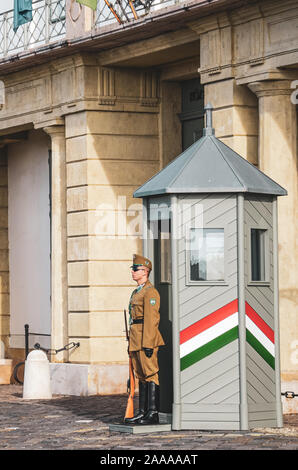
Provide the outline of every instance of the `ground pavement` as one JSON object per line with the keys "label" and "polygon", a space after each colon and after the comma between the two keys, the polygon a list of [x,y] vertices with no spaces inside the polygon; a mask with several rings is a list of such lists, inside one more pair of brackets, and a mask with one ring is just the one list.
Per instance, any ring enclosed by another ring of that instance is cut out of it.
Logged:
{"label": "ground pavement", "polygon": [[144,451],[152,449],[165,451],[176,450],[266,450],[298,450],[298,415],[284,415],[284,427],[280,429],[269,428],[261,429],[254,429],[248,432],[230,431],[171,431],[139,435],[110,432],[109,424],[121,422],[126,409],[127,395],[119,395],[79,397],[75,396],[55,396],[50,400],[22,400],[22,385],[0,385],[0,450],[92,450],[119,451],[140,449]]}

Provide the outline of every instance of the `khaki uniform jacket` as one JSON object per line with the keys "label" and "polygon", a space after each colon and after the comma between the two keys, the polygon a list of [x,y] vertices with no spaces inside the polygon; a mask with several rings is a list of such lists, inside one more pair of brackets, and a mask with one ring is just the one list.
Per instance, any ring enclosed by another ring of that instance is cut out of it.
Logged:
{"label": "khaki uniform jacket", "polygon": [[133,292],[130,302],[131,320],[139,319],[143,319],[143,324],[132,324],[130,328],[129,337],[129,351],[139,351],[143,348],[154,348],[165,344],[161,334],[158,328],[160,319],[159,309],[160,305],[160,297],[158,292],[154,287],[148,279],[142,289],[138,292]]}

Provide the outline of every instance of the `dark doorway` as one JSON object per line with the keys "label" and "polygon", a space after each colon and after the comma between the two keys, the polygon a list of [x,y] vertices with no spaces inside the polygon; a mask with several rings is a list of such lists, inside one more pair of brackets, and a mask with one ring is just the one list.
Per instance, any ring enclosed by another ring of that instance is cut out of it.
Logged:
{"label": "dark doorway", "polygon": [[172,350],[172,317],[171,294],[171,241],[170,237],[171,223],[169,219],[155,221],[158,226],[158,237],[154,239],[154,266],[155,264],[154,281],[155,285],[160,295],[160,330],[165,342],[165,346],[161,347],[159,351],[159,365],[160,371],[159,375],[160,383],[160,411],[166,413],[172,413],[173,393],[173,379]]}
{"label": "dark doorway", "polygon": [[182,150],[185,150],[196,141],[202,137],[204,125],[204,89],[200,82],[199,78],[181,82],[182,94],[182,111],[179,116],[182,124]]}

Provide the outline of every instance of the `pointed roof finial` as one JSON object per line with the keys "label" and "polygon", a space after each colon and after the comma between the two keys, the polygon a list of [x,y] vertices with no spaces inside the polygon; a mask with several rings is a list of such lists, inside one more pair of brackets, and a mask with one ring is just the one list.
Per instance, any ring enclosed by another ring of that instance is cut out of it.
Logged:
{"label": "pointed roof finial", "polygon": [[209,135],[214,135],[215,133],[215,131],[212,126],[212,112],[213,108],[211,104],[209,102],[204,108],[206,116],[206,126],[203,130],[203,134],[204,136]]}

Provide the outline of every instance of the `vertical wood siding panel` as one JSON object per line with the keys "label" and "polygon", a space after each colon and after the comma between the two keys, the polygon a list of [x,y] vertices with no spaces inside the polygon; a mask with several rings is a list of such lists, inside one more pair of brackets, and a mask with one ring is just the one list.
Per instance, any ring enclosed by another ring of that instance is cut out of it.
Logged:
{"label": "vertical wood siding panel", "polygon": [[[268,325],[270,328],[274,329],[273,265],[273,238],[272,215],[272,203],[271,198],[260,196],[247,196],[244,206],[245,214],[245,257],[247,261],[245,267],[246,301]],[[254,406],[262,406],[256,414],[250,406],[249,411],[249,419],[250,425],[269,425],[273,418],[272,411],[267,411],[268,404],[275,401],[275,379],[274,370],[252,346],[246,343],[247,355],[247,382],[248,404]],[[256,285],[251,285],[249,277],[250,256],[249,247],[250,227],[255,228],[266,228],[268,231],[268,251],[266,254],[269,258],[269,265],[270,273],[269,278],[270,284],[266,286]]]}
{"label": "vertical wood siding panel", "polygon": [[[178,275],[179,283],[180,331],[188,327],[236,299],[237,293],[237,208],[235,195],[205,195],[197,199],[190,196],[183,197],[184,204],[192,204],[192,210],[196,210],[196,205],[202,204],[204,211],[203,223],[204,227],[217,228],[225,228],[225,264],[226,270],[225,277],[228,285],[186,285],[186,250],[185,239],[179,240],[179,271]],[[228,413],[223,417],[224,423],[217,423],[224,429],[239,429],[239,414],[238,410],[239,398],[239,350],[238,339],[234,341],[188,367],[181,372],[182,415],[181,420],[182,425],[189,429],[193,426],[191,417],[183,411],[183,406],[194,404],[200,406],[207,403],[212,407],[221,403],[230,404],[237,404],[237,411],[234,417]],[[206,428],[214,426],[214,413],[204,413],[198,412],[196,419],[203,422]],[[196,219],[189,214],[180,225],[185,236],[185,227],[190,222],[195,223]]]}

